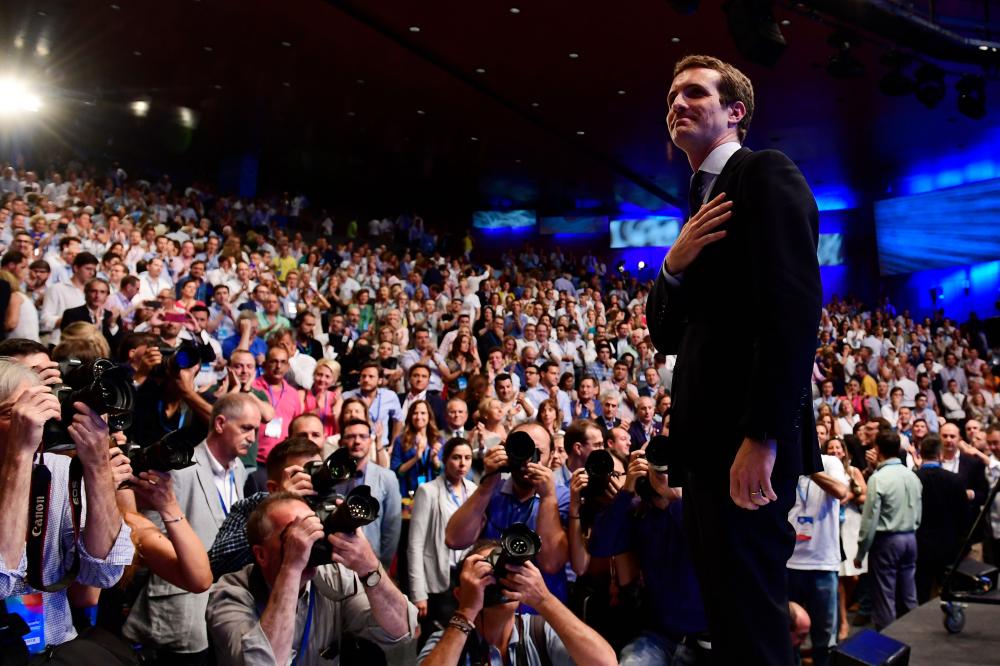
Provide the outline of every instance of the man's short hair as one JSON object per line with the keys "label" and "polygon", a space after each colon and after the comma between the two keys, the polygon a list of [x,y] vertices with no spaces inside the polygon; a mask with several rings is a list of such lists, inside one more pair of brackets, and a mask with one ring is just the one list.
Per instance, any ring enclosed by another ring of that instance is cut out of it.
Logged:
{"label": "man's short hair", "polygon": [[129,286],[138,285],[140,281],[138,277],[134,275],[126,275],[121,279],[120,284],[120,288],[123,289]]}
{"label": "man's short hair", "polygon": [[214,403],[212,407],[210,422],[214,424],[215,420],[219,415],[224,416],[227,420],[237,418],[243,413],[244,409],[256,409],[256,398],[249,394],[243,393],[230,393],[221,398]]}
{"label": "man's short hair", "polygon": [[32,270],[39,271],[39,270],[51,273],[51,268],[49,264],[46,260],[42,259],[37,259],[29,264],[29,269]]}
{"label": "man's short hair", "polygon": [[897,386],[898,387],[893,387],[890,392],[890,396],[897,394],[897,393],[901,395],[903,394],[903,390],[902,388]]}
{"label": "man's short hair", "polygon": [[407,373],[407,377],[410,378],[412,377],[415,370],[421,369],[426,371],[431,375],[430,368],[426,364],[420,363],[414,363],[410,368]]}
{"label": "man's short hair", "polygon": [[512,376],[508,373],[500,373],[495,376],[494,382],[494,387],[498,386],[501,382],[506,381],[512,381]]}
{"label": "man's short hair", "polygon": [[361,425],[365,426],[370,436],[372,429],[372,425],[369,421],[360,419],[351,419],[342,424],[340,428],[341,433],[345,432],[348,427],[356,425]]}
{"label": "man's short hair", "polygon": [[578,443],[584,444],[586,439],[586,432],[592,428],[602,430],[595,422],[585,419],[576,419],[567,426],[563,439],[564,447],[568,454],[572,452],[574,445]]}
{"label": "man's short hair", "polygon": [[23,357],[39,353],[48,355],[48,348],[39,342],[33,340],[22,338],[10,338],[0,341],[0,356],[9,357]]}
{"label": "man's short hair", "polygon": [[379,374],[381,377],[381,366],[378,362],[374,361],[367,361],[360,366],[359,371],[359,375],[364,372],[365,369],[374,368]]}
{"label": "man's short hair", "polygon": [[940,458],[942,451],[942,441],[937,434],[930,433],[920,442],[920,454],[923,459],[928,460]]}
{"label": "man's short hair", "polygon": [[274,527],[268,517],[272,507],[280,503],[293,501],[306,502],[301,496],[295,493],[286,491],[280,491],[268,495],[254,510],[249,517],[246,530],[248,542],[251,546],[260,545],[270,536]]}
{"label": "man's short hair", "polygon": [[706,55],[688,55],[676,63],[673,73],[674,77],[687,69],[701,68],[710,69],[718,72],[721,78],[718,87],[721,104],[726,106],[739,101],[743,102],[746,109],[746,113],[739,123],[737,129],[738,138],[741,143],[745,140],[754,110],[754,93],[752,84],[748,77],[735,67],[717,58]]}
{"label": "man's short hair", "polygon": [[67,247],[73,242],[79,243],[80,239],[75,236],[66,236],[59,240],[59,250],[62,251]]}
{"label": "man's short hair", "polygon": [[12,397],[14,393],[22,383],[26,382],[32,386],[40,384],[40,380],[37,374],[28,367],[19,363],[15,359],[9,358],[0,358],[0,400],[6,400]]}
{"label": "man's short hair", "polygon": [[100,263],[96,256],[88,252],[81,252],[74,257],[73,266],[76,268],[88,265],[92,265],[96,266]]}
{"label": "man's short hair", "polygon": [[320,456],[320,451],[316,444],[304,436],[290,436],[275,446],[269,453],[266,463],[267,479],[276,482],[280,480],[283,471],[288,465],[287,461],[292,458]]}
{"label": "man's short hair", "polygon": [[24,254],[16,250],[7,251],[0,260],[0,265],[5,266],[13,264],[13,265],[17,265],[26,258]]}
{"label": "man's short hair", "polygon": [[543,374],[547,372],[550,368],[554,367],[558,369],[560,364],[552,360],[548,360],[539,366],[539,371]]}
{"label": "man's short hair", "polygon": [[898,434],[888,429],[880,429],[875,439],[875,443],[881,455],[886,459],[898,457],[900,453],[900,438]]}

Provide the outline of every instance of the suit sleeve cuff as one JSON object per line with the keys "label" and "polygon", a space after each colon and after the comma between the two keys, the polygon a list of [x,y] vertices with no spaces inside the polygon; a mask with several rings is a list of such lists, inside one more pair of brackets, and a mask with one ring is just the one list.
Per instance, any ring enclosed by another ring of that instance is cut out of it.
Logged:
{"label": "suit sleeve cuff", "polygon": [[668,272],[666,264],[666,257],[662,264],[661,273],[670,286],[675,287],[679,287],[683,279],[683,272],[680,272],[675,275]]}

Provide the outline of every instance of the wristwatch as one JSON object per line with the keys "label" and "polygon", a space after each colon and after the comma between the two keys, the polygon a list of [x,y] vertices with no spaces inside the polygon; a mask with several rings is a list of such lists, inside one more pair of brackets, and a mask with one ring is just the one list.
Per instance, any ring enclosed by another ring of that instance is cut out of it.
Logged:
{"label": "wristwatch", "polygon": [[380,564],[376,569],[365,575],[360,577],[363,584],[368,588],[374,588],[380,583],[382,575],[382,568]]}

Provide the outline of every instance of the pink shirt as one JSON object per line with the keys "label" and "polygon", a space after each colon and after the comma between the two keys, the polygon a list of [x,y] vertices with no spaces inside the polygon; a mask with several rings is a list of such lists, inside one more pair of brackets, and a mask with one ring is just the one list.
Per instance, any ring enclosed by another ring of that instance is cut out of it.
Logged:
{"label": "pink shirt", "polygon": [[298,391],[283,379],[280,388],[271,387],[262,376],[255,379],[252,385],[253,388],[266,394],[270,403],[274,409],[275,415],[271,421],[262,425],[258,435],[258,445],[257,462],[265,463],[271,449],[280,442],[287,438],[290,422],[302,412]]}

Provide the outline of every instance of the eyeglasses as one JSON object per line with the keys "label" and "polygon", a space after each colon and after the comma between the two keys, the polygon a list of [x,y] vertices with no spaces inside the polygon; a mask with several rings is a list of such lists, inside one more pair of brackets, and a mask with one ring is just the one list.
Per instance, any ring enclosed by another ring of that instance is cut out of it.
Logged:
{"label": "eyeglasses", "polygon": [[344,435],[339,439],[343,443],[350,443],[356,441],[364,441],[370,438],[370,434],[358,434],[356,435]]}

